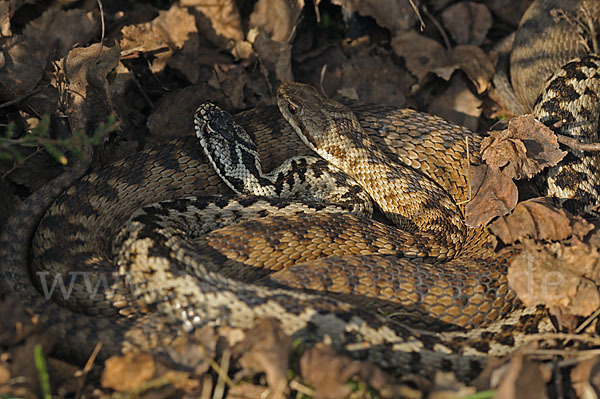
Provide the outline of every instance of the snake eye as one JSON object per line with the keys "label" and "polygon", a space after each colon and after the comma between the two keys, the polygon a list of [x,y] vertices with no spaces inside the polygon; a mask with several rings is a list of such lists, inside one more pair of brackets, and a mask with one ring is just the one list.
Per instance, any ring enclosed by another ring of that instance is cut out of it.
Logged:
{"label": "snake eye", "polygon": [[296,107],[290,103],[288,105],[288,109],[291,114],[294,115],[295,115],[297,111],[297,107]]}
{"label": "snake eye", "polygon": [[211,130],[208,125],[205,125],[204,128],[204,134],[208,136],[209,134],[210,136]]}

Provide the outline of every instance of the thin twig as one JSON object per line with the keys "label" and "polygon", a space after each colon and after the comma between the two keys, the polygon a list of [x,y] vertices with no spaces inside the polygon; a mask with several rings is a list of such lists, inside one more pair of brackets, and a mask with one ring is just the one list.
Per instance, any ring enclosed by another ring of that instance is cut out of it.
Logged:
{"label": "thin twig", "polygon": [[320,81],[319,81],[321,92],[325,97],[326,95],[325,90],[323,84],[325,76],[327,69],[327,64],[324,64],[322,68],[321,67],[320,77]]}
{"label": "thin twig", "polygon": [[84,387],[85,377],[91,370],[100,350],[102,347],[102,343],[98,342],[95,347],[92,353],[89,357],[82,371],[75,376],[83,376],[79,386],[75,397],[79,399],[82,395]]}
{"label": "thin twig", "polygon": [[[569,333],[545,333],[543,334],[534,334],[528,335],[524,337],[524,341],[527,342],[540,341],[554,339],[561,339],[581,342],[585,342],[597,345],[600,344],[600,337],[595,337],[584,335]],[[567,351],[572,354],[572,351]]]}
{"label": "thin twig", "polygon": [[[470,202],[472,198],[472,191],[470,175],[470,155],[469,142],[469,138],[467,135],[465,138],[465,144],[467,161],[465,173],[467,187],[468,187],[467,199],[463,201],[458,202],[457,205],[462,205],[466,204]],[[463,212],[464,214],[464,209]]]}
{"label": "thin twig", "polygon": [[444,41],[446,49],[448,50],[451,48],[451,44],[447,35],[444,29],[440,23],[437,20],[429,11],[425,4],[423,4],[422,7],[423,12],[432,22],[441,35]]}
{"label": "thin twig", "polygon": [[581,324],[576,328],[574,332],[577,334],[581,332],[595,319],[600,315],[600,309],[598,309]]}
{"label": "thin twig", "polygon": [[36,89],[30,92],[7,102],[0,104],[0,108],[4,108],[18,103],[26,99],[31,96],[37,94],[42,91],[41,87]]}
{"label": "thin twig", "polygon": [[103,49],[103,44],[105,36],[105,23],[103,9],[103,5],[101,1],[102,0],[97,0],[98,7],[99,7],[101,23],[101,35],[100,46],[98,52],[96,56],[98,57],[101,53]]}
{"label": "thin twig", "polygon": [[25,162],[34,156],[42,151],[41,147],[37,147],[35,151],[23,158],[22,162],[15,162],[11,168],[2,175],[2,179],[4,179],[18,168],[25,164]]}
{"label": "thin twig", "polygon": [[409,2],[420,23],[420,30],[423,31],[425,27],[424,21],[423,20],[417,7],[414,3],[413,0],[409,0]]}
{"label": "thin twig", "polygon": [[600,143],[580,143],[577,139],[560,134],[556,134],[559,143],[563,144],[575,150],[582,151],[600,151]]}

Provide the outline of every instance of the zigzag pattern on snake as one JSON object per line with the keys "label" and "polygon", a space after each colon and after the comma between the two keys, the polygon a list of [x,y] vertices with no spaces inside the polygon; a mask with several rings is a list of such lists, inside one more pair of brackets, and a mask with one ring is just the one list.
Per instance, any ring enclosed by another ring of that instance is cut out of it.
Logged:
{"label": "zigzag pattern on snake", "polygon": [[[204,259],[190,254],[188,244],[178,240],[167,242],[178,234],[168,226],[163,235],[166,246],[157,246],[158,240],[142,238],[137,248],[154,258],[149,264],[155,265],[167,256],[189,273],[168,285],[169,275],[154,279],[133,278],[133,292],[129,290],[110,262],[110,237],[114,236],[119,226],[132,212],[151,201],[228,191],[193,140],[187,139],[143,153],[137,158],[124,160],[86,177],[66,191],[54,204],[38,227],[34,241],[34,262],[46,268],[41,272],[62,274],[65,267],[80,280],[74,285],[85,294],[85,283],[96,285],[98,276],[108,276],[109,289],[99,291],[93,299],[86,295],[62,304],[82,313],[73,313],[43,298],[34,288],[24,267],[26,254],[19,245],[26,245],[37,218],[55,193],[41,192],[32,198],[26,211],[11,219],[4,232],[0,253],[7,261],[2,273],[3,289],[21,294],[46,324],[50,320],[59,334],[84,342],[104,341],[107,354],[132,347],[169,353],[169,344],[192,328],[210,323],[249,327],[260,317],[276,317],[287,332],[311,340],[320,340],[325,335],[332,337],[335,345],[358,357],[367,358],[398,373],[409,371],[427,372],[435,368],[452,369],[465,379],[474,376],[481,367],[480,357],[489,353],[501,355],[506,348],[517,345],[525,333],[506,330],[511,323],[521,322],[521,331],[540,329],[535,309],[509,315],[499,324],[469,332],[425,333],[390,323],[386,319],[335,300],[298,292],[235,282],[220,274],[240,261],[206,252],[204,257],[213,259],[219,273],[202,268]],[[465,136],[470,137],[472,147],[477,148],[478,137],[438,118],[408,110],[392,110],[385,107],[359,106],[354,108],[362,126],[393,161],[416,166],[430,177],[456,201],[464,200],[466,183],[460,166],[466,157],[463,145]],[[299,227],[305,223],[302,219],[315,205],[288,207],[286,200],[247,198],[226,200],[209,197],[176,200],[151,207],[143,218],[171,213],[173,209],[197,208],[204,219],[223,220],[240,214],[241,210],[257,208],[256,212],[277,215],[284,209],[291,209],[290,223],[284,230],[306,236]],[[280,135],[284,146],[292,143],[293,131],[281,121],[275,122],[276,114],[272,111],[246,114],[247,128],[260,150],[261,145],[273,146],[273,135]],[[458,299],[454,290],[437,296],[422,286],[416,292],[427,293],[441,308],[429,307],[425,310],[460,325],[468,307],[491,306],[495,301],[470,302],[475,296],[469,296],[458,311],[447,312],[455,303],[445,303],[440,298]],[[340,226],[354,226],[359,231],[382,230],[384,236],[394,238],[391,227],[376,223],[362,224],[360,217],[344,215]],[[373,250],[398,250],[409,258],[432,255],[415,251],[408,237],[408,243],[391,239]],[[466,232],[467,242],[492,259],[498,259],[485,245],[484,232]],[[493,287],[506,287],[502,273],[506,262],[500,257],[497,281],[484,282],[484,290],[493,291]],[[307,217],[318,226],[320,218],[333,227],[338,213],[317,215]],[[513,305],[509,297],[497,309],[487,322],[507,313]],[[205,248],[210,247],[203,230],[191,231],[190,236]],[[57,236],[55,228],[58,224],[69,229],[67,237]],[[266,169],[282,160],[262,157]],[[227,237],[237,233],[234,226],[220,231]],[[165,282],[153,290],[138,284]],[[432,270],[417,270],[431,281]],[[240,230],[246,232],[254,220],[241,225]],[[60,192],[63,188],[59,180],[53,190]],[[457,252],[470,250],[462,242]],[[217,244],[220,232],[210,233]],[[65,186],[73,176],[61,177]],[[259,135],[261,125],[271,128]],[[271,146],[270,156],[279,155]],[[434,257],[446,257],[446,253],[436,253]],[[291,150],[279,153],[287,158]],[[412,228],[402,217],[401,224]],[[467,316],[461,324],[470,324]],[[155,236],[153,228],[147,238]],[[153,314],[157,309],[164,317]],[[359,350],[352,344],[363,344]],[[201,283],[193,275],[202,276]],[[361,260],[360,267],[369,265]]]}

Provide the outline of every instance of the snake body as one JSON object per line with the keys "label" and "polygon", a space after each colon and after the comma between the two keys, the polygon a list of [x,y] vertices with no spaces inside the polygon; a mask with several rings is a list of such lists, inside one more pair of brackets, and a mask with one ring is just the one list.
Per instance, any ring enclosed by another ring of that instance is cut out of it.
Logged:
{"label": "snake body", "polygon": [[[371,105],[355,105],[331,118],[337,131],[350,125],[344,146],[367,151],[349,169],[351,177],[361,184],[369,180],[366,191],[374,198],[382,191],[370,188],[379,184],[360,168],[382,164],[384,157],[392,164],[416,168],[419,178],[411,180],[396,166],[380,169],[395,185],[422,194],[426,189],[439,194],[444,210],[439,214],[436,204],[425,202],[394,207],[392,198],[379,198],[384,214],[411,234],[394,231],[390,226],[345,213],[336,205],[299,204],[294,201],[261,197],[206,197],[208,194],[232,194],[194,138],[181,139],[112,164],[73,183],[85,170],[85,162],[35,193],[7,223],[0,241],[0,255],[3,261],[1,289],[18,295],[63,341],[79,360],[88,357],[83,345],[103,341],[105,355],[133,348],[170,354],[170,345],[197,327],[226,325],[246,329],[265,317],[278,319],[286,333],[310,340],[321,340],[327,334],[336,346],[360,358],[366,358],[399,374],[408,371],[426,373],[436,369],[453,370],[465,380],[478,374],[487,354],[502,355],[522,341],[524,334],[544,328],[537,309],[518,309],[504,277],[509,254],[501,256],[493,252],[485,231],[465,229],[456,203],[466,200],[467,181],[463,171],[466,158],[465,138],[469,139],[472,161],[478,161],[479,136],[439,118],[418,112]],[[306,104],[298,104],[299,95],[285,99],[285,92],[279,98],[288,102],[280,106],[290,126],[275,108],[251,111],[236,117],[261,155],[262,166],[268,171],[293,155],[306,155],[309,151],[299,144],[295,129],[305,130],[307,121],[285,113],[291,105],[303,109],[327,104],[315,96]],[[380,290],[374,297],[377,304],[389,302],[415,308],[415,312],[461,326],[487,325],[467,332],[422,332],[392,323],[370,311],[312,293],[280,288],[280,283],[318,292],[324,286],[344,299],[360,296],[374,287]],[[272,285],[262,286],[231,280],[227,271],[254,257],[262,261],[277,254],[282,262],[266,267],[281,268],[289,258],[311,258],[310,250],[319,249],[318,257],[343,250],[334,237],[379,257],[341,262],[339,258],[324,258],[311,262],[309,268],[279,272]],[[51,300],[39,294],[53,282],[54,276],[72,279],[75,299],[65,300],[56,290]],[[262,242],[237,248],[227,238],[246,235],[246,243],[257,239],[248,232],[260,230],[265,238],[294,244],[277,249]],[[441,231],[450,232],[442,238],[455,247],[418,246]],[[117,265],[128,277],[124,278],[113,268],[111,238],[128,245],[114,250],[121,255]],[[164,218],[173,212],[184,227],[203,218],[201,225],[186,231]],[[32,244],[32,264],[40,268],[32,279],[27,269],[30,240]],[[393,285],[391,267],[402,267],[400,283]],[[290,179],[302,180],[308,167],[300,165]],[[205,252],[198,255],[184,237],[201,246]],[[317,153],[323,147],[300,135]],[[132,223],[119,235],[120,227],[133,213]],[[468,266],[468,262],[485,266],[484,272]],[[90,297],[89,286],[99,288]],[[308,222],[318,230],[305,229]],[[60,191],[62,195],[49,207]],[[225,228],[224,224],[242,222]]]}

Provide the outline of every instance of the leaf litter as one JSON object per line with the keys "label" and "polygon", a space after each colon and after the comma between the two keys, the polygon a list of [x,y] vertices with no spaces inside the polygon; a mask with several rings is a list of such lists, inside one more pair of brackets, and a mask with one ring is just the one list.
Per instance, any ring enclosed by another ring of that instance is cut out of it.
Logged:
{"label": "leaf litter", "polygon": [[[65,138],[72,132],[94,129],[112,113],[120,123],[120,129],[104,138],[98,162],[99,166],[172,137],[189,135],[193,128],[190,116],[199,102],[213,101],[231,111],[272,104],[279,83],[291,79],[309,83],[336,99],[378,103],[426,110],[480,132],[488,132],[493,109],[488,97],[496,59],[490,49],[501,33],[513,32],[528,2],[493,0],[486,2],[384,0],[332,1],[336,6],[319,2],[261,0],[248,4],[226,0],[135,3],[128,1],[39,4],[13,0],[0,3],[1,52],[0,61],[0,111],[4,125],[12,125],[14,139],[24,136],[45,115],[51,115],[49,136]],[[208,331],[198,331],[197,342],[176,344],[171,350],[199,365],[194,370],[179,370],[148,354],[124,354],[83,369],[52,357],[52,338],[36,326],[36,318],[8,297],[0,305],[0,393],[28,397],[40,396],[40,372],[32,361],[36,345],[42,344],[54,395],[97,398],[115,391],[129,397],[227,397],[231,398],[280,397],[446,397],[466,396],[492,388],[496,398],[551,397],[550,367],[521,351],[500,362],[490,361],[480,380],[465,385],[448,372],[429,377],[407,375],[399,382],[373,364],[353,360],[322,344],[306,348],[284,335],[277,324],[267,319],[247,333],[233,331],[229,342],[220,342]],[[469,170],[473,196],[466,205],[466,220],[472,226],[488,225],[501,246],[517,246],[521,251],[509,270],[510,285],[527,305],[544,304],[568,333],[594,329],[599,300],[597,259],[600,241],[594,225],[580,216],[572,215],[543,199],[525,194],[539,172],[559,162],[564,155],[553,133],[527,116],[511,120],[505,131],[491,131],[480,147],[484,163]],[[2,160],[2,203],[16,203],[64,169],[46,152],[19,148],[26,161]],[[575,366],[569,374],[578,397],[598,389],[596,356],[577,364],[578,354],[564,354],[564,362]],[[57,149],[70,157],[80,149],[75,146]]]}

